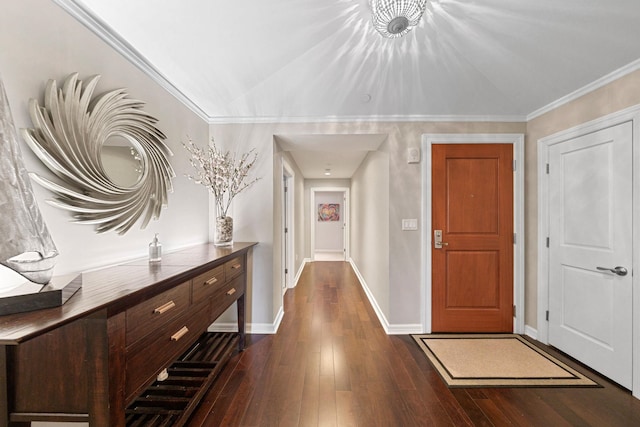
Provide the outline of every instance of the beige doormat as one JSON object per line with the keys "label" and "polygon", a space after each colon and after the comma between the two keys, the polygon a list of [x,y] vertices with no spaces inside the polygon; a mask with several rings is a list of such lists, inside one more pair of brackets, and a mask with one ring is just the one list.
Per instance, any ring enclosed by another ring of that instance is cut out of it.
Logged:
{"label": "beige doormat", "polygon": [[519,335],[507,334],[427,334],[412,336],[449,387],[570,387],[574,386],[585,387],[598,387],[598,384],[527,341]]}

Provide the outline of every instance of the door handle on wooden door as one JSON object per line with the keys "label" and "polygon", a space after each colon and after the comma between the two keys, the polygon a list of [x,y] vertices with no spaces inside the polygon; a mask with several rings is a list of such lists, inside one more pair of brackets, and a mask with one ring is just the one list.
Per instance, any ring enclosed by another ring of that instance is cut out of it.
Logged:
{"label": "door handle on wooden door", "polygon": [[449,244],[445,242],[442,242],[442,230],[434,230],[434,248],[439,249],[441,249],[444,245],[445,247]]}
{"label": "door handle on wooden door", "polygon": [[618,266],[614,268],[599,267],[598,265],[597,270],[604,271],[608,271],[615,274],[619,276],[625,276],[629,273],[625,267]]}

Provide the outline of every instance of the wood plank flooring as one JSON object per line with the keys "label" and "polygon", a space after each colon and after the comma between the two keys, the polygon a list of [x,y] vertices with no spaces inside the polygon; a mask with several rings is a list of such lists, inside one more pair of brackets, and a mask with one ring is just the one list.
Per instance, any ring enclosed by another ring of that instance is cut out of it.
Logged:
{"label": "wood plank flooring", "polygon": [[448,389],[410,336],[387,336],[381,326],[349,264],[344,262],[308,263],[296,288],[285,294],[285,315],[277,335],[249,335],[246,351],[233,357],[191,421],[190,426],[385,426],[640,426],[640,402],[628,392],[551,349],[551,353],[602,384],[604,388],[518,388]]}

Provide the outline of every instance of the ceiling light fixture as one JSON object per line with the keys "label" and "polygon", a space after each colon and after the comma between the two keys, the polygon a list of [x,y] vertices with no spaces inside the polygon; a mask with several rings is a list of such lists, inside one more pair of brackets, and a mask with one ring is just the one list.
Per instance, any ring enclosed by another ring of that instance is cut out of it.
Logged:
{"label": "ceiling light fixture", "polygon": [[324,175],[326,176],[330,176],[331,174],[331,173],[330,169],[325,169]]}
{"label": "ceiling light fixture", "polygon": [[418,24],[426,8],[426,0],[370,0],[373,24],[377,31],[383,36],[389,38],[394,38],[401,37],[407,33]]}

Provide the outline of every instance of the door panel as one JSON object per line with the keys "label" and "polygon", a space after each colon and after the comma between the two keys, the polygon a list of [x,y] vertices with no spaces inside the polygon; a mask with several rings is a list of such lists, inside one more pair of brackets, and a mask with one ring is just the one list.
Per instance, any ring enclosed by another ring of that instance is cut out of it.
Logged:
{"label": "door panel", "polygon": [[432,149],[432,218],[433,230],[442,230],[443,247],[432,249],[432,331],[437,332],[513,332],[513,146],[509,144],[433,144]]}
{"label": "door panel", "polygon": [[[498,216],[499,200],[498,196],[499,186],[498,176],[499,164],[497,158],[489,159],[447,158],[446,172],[447,198],[448,208],[446,214],[448,233],[453,234],[484,233],[498,235]],[[459,191],[455,189],[465,189],[465,191]]]}
{"label": "door panel", "polygon": [[[631,387],[632,341],[632,283],[631,276],[632,252],[632,123],[625,123],[554,145],[549,148],[549,239],[549,343],[564,351],[626,387]],[[610,272],[598,270],[598,266],[609,268],[623,266],[630,270],[626,276],[619,276]]]}
{"label": "door panel", "polygon": [[468,308],[480,307],[497,309],[499,305],[499,251],[453,251],[449,250],[447,254],[446,266],[447,270],[446,276],[451,285],[447,287],[446,302],[446,307],[463,309]]}

